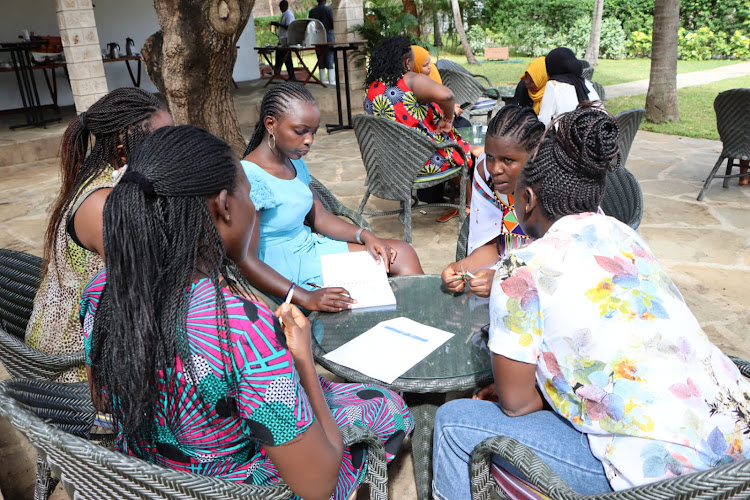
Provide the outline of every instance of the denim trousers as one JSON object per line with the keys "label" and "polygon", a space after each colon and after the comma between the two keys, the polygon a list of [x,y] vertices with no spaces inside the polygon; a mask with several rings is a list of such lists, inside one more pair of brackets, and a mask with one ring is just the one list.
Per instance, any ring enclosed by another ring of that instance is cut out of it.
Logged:
{"label": "denim trousers", "polygon": [[[433,442],[433,495],[440,500],[471,499],[470,478],[471,455],[475,446],[486,438],[501,435],[513,438],[528,447],[579,494],[594,494],[612,491],[606,478],[602,463],[591,453],[586,436],[574,428],[568,421],[551,411],[540,411],[517,417],[510,417],[504,414],[497,403],[468,399],[458,399],[445,404],[438,410],[435,423]],[[526,479],[519,471],[497,456],[493,456],[493,462],[522,478]]]}

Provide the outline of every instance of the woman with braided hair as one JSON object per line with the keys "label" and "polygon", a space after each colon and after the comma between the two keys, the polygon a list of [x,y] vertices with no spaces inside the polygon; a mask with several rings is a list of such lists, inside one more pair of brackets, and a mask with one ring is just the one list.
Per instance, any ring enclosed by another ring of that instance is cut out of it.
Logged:
{"label": "woman with braided hair", "polygon": [[103,241],[108,263],[83,290],[80,314],[93,399],[100,409],[112,413],[116,429],[115,449],[165,467],[235,481],[269,486],[283,481],[294,491],[293,499],[351,499],[363,479],[367,457],[361,447],[344,448],[339,426],[358,425],[371,428],[384,442],[388,460],[392,459],[414,423],[404,401],[392,392],[374,385],[332,383],[318,378],[312,356],[310,324],[297,308],[286,303],[273,312],[249,293],[249,284],[235,265],[245,259],[257,220],[250,194],[253,190],[229,144],[194,126],[163,127],[146,139],[129,160],[129,165],[107,199],[103,214]]}
{"label": "woman with braided hair", "polygon": [[[446,267],[441,276],[444,286],[455,292],[462,292],[468,283],[470,292],[481,297],[489,297],[490,291],[498,260],[508,252],[526,245],[530,241],[518,223],[515,213],[513,193],[519,171],[538,144],[545,129],[544,125],[538,120],[532,108],[506,105],[490,120],[485,140],[485,152],[477,159],[473,174],[467,257]],[[471,279],[465,279],[466,271],[471,272]]]}
{"label": "woman with braided hair", "polygon": [[[478,399],[452,401],[438,410],[434,438],[435,493],[438,498],[470,498],[469,463],[473,447],[487,437],[502,435],[516,439],[528,447],[579,494],[596,494],[625,489],[750,458],[750,385],[731,360],[709,341],[679,292],[644,241],[633,229],[613,218],[596,212],[604,192],[607,172],[619,168],[618,127],[611,115],[586,107],[561,115],[557,131],[550,126],[538,150],[523,168],[515,188],[516,213],[525,232],[535,240],[526,247],[512,252],[496,275],[491,294],[489,340],[495,384],[492,391],[479,392]],[[520,472],[496,457],[494,462],[517,477]]]}
{"label": "woman with braided hair", "polygon": [[[320,255],[367,250],[375,260],[383,260],[387,273],[394,275],[423,274],[416,252],[409,244],[399,240],[381,239],[368,230],[362,229],[328,212],[309,187],[310,175],[302,157],[309,152],[320,122],[320,113],[312,95],[300,84],[285,82],[268,91],[261,102],[260,116],[241,163],[254,188],[251,195],[258,213],[259,221],[251,250],[240,268],[252,283],[262,291],[279,298],[287,296],[292,285],[296,285],[293,302],[309,310],[338,311],[349,308],[353,301],[346,290],[340,287],[322,288]],[[306,221],[314,228],[315,233],[306,225]]]}
{"label": "woman with braided hair", "polygon": [[[97,271],[104,266],[104,250],[102,240],[102,209],[113,182],[113,175],[126,164],[127,159],[138,144],[155,129],[172,123],[171,117],[154,95],[138,88],[125,87],[116,89],[101,98],[68,124],[61,143],[61,190],[52,208],[45,241],[42,283],[35,297],[33,311],[26,330],[26,343],[44,353],[63,355],[75,353],[83,349],[77,313],[81,291]],[[85,380],[86,375],[83,367],[69,369],[58,377],[58,381],[71,382]]]}

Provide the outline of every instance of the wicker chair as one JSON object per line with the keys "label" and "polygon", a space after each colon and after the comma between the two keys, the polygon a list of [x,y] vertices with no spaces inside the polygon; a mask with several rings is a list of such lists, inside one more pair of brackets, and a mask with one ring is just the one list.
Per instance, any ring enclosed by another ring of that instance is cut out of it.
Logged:
{"label": "wicker chair", "polygon": [[[702,200],[706,190],[714,178],[724,178],[723,187],[728,188],[730,178],[739,177],[744,174],[732,174],[732,168],[740,166],[738,160],[750,160],[750,88],[739,88],[725,91],[718,94],[714,101],[718,132],[723,146],[719,158],[707,178],[697,198],[698,202]],[[727,160],[727,167],[724,175],[717,175],[717,171],[725,160]]]}
{"label": "wicker chair", "polygon": [[618,141],[623,165],[626,163],[634,138],[645,115],[645,110],[642,108],[630,108],[615,115],[615,119],[618,125],[620,131]]}
{"label": "wicker chair", "polygon": [[[357,213],[369,215],[387,215],[400,214],[399,218],[404,225],[404,237],[406,242],[411,243],[411,232],[412,190],[434,186],[454,177],[461,176],[458,203],[446,203],[416,204],[417,208],[428,206],[459,208],[460,224],[466,216],[464,210],[466,195],[467,160],[459,144],[452,142],[436,143],[415,129],[386,118],[364,114],[353,116],[353,126],[367,173],[365,192]],[[445,148],[455,148],[464,160],[463,166],[432,175],[418,176],[419,171],[434,152]],[[401,202],[401,208],[397,210],[377,212],[364,210],[370,195]]]}
{"label": "wicker chair", "polygon": [[456,250],[456,262],[466,257],[468,253],[468,240],[470,224],[470,219],[468,216],[463,222],[460,227],[458,235]]}
{"label": "wicker chair", "polygon": [[[503,436],[497,436],[484,440],[474,448],[471,466],[472,500],[489,500],[493,492],[501,498],[507,498],[495,482],[490,471],[491,455],[495,454],[505,459],[514,466],[523,474],[544,494],[556,500],[589,499],[626,499],[630,500],[647,499],[690,499],[694,498],[709,499],[750,498],[750,459],[701,472],[665,480],[634,488],[611,493],[587,496],[579,495],[528,448],[514,439]],[[750,363],[730,356],[745,377],[750,376]]]}
{"label": "wicker chair", "polygon": [[591,83],[595,90],[599,96],[601,102],[604,104],[606,100],[606,93],[604,87],[598,82],[596,82],[592,81]]}
{"label": "wicker chair", "polygon": [[[489,97],[488,92],[490,89],[485,88],[474,78],[468,73],[444,69],[439,72],[444,85],[448,87],[454,94],[456,103],[471,103],[473,107],[483,96]],[[488,122],[493,114],[505,105],[502,99],[499,99],[499,89],[492,89],[492,94],[494,94],[495,103],[491,106],[476,108],[471,107],[468,111],[469,116],[477,116],[486,115]]]}
{"label": "wicker chair", "polygon": [[[62,482],[70,498],[132,498],[165,499],[288,499],[292,494],[287,485],[260,486],[238,483],[172,470],[106,449],[87,440],[95,412],[86,383],[64,384],[33,380],[14,379],[0,383],[0,414],[8,419],[18,430],[24,434],[45,459]],[[384,448],[379,438],[370,429],[347,425],[342,431],[345,444],[364,443],[368,446],[368,465],[365,482],[369,484],[371,498],[387,499],[387,474]]]}
{"label": "wicker chair", "polygon": [[24,343],[25,332],[32,310],[34,297],[39,286],[41,270],[41,259],[25,253],[6,249],[0,249],[0,362],[12,377],[53,379],[66,370],[84,363],[83,351],[69,355],[48,355],[30,347]]}
{"label": "wicker chair", "polygon": [[592,80],[595,68],[591,66],[589,66],[583,68],[581,76],[585,79],[590,81]]}
{"label": "wicker chair", "polygon": [[353,210],[345,206],[319,181],[315,178],[311,176],[311,181],[309,185],[310,189],[315,193],[325,208],[334,215],[346,217],[355,224],[364,229],[371,230],[371,226],[363,216]]}
{"label": "wicker chair", "polygon": [[[471,76],[477,79],[482,79],[486,84],[481,84],[489,89],[495,89],[490,79],[484,75],[471,73],[465,68],[459,64],[447,59],[439,59],[435,64],[441,74],[442,79],[442,70],[448,70],[456,72],[461,72]],[[497,98],[497,94],[492,95],[492,90],[490,90],[490,94],[487,94],[488,97]]]}

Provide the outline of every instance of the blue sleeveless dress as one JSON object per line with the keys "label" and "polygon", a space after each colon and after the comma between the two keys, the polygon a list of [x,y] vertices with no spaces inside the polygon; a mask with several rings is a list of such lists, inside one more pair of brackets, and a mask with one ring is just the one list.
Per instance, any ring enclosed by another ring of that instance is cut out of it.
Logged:
{"label": "blue sleeveless dress", "polygon": [[268,173],[256,164],[242,160],[241,164],[251,185],[250,197],[260,214],[260,236],[258,257],[281,275],[300,286],[312,290],[308,283],[322,284],[320,255],[348,252],[347,243],[313,233],[304,223],[305,218],[312,208],[313,196],[309,186],[311,178],[304,160],[291,160],[296,172],[296,177],[290,180],[280,179]]}

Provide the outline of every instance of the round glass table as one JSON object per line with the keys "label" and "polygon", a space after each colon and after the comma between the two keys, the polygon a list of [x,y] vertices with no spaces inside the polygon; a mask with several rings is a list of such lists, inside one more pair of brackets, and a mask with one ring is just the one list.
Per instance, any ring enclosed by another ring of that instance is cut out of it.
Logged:
{"label": "round glass table", "polygon": [[[485,338],[480,329],[489,322],[489,301],[467,294],[454,294],[443,287],[439,275],[419,275],[391,278],[390,282],[397,301],[397,307],[388,309],[343,311],[338,313],[313,312],[309,318],[312,325],[314,359],[326,369],[350,382],[374,383],[403,393],[415,419],[415,430],[412,439],[412,449],[418,496],[420,500],[431,498],[432,463],[432,437],[435,413],[447,392],[464,390],[485,385],[492,380],[490,357]],[[324,355],[373,327],[379,322],[402,316],[424,324],[453,333],[453,337],[389,385],[366,376],[357,371],[327,360]]]}

